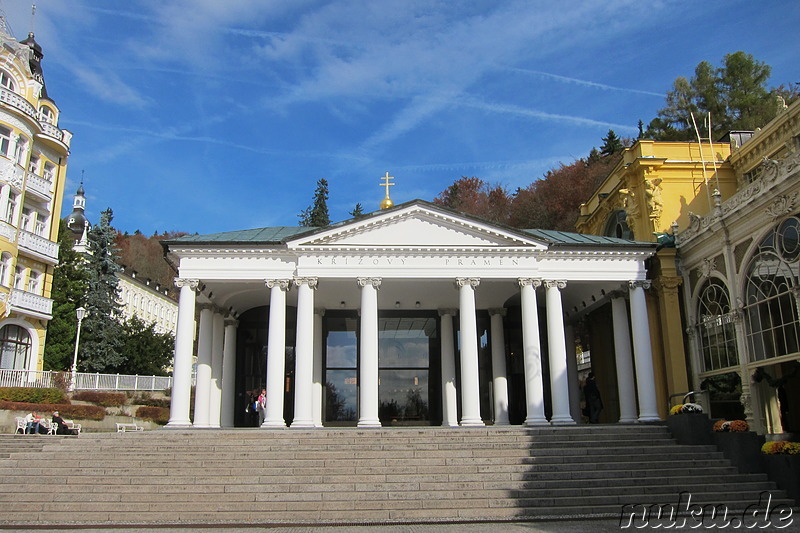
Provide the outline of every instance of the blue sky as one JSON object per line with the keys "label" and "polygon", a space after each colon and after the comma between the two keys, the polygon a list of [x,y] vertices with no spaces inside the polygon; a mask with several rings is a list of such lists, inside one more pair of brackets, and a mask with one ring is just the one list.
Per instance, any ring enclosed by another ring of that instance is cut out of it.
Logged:
{"label": "blue sky", "polygon": [[[60,127],[74,132],[63,215],[67,214],[84,170],[90,221],[108,206],[115,211],[114,225],[122,231],[150,233],[168,230],[209,233],[266,226],[297,226],[297,214],[310,205],[317,180],[324,177],[330,184],[329,210],[334,221],[344,220],[357,202],[372,212],[383,197],[380,179],[387,171],[396,178],[391,197],[397,203],[418,198],[430,200],[461,176],[475,176],[510,188],[524,187],[552,168],[586,155],[612,128],[621,136],[635,136],[639,119],[649,122],[664,105],[664,96],[677,76],[691,76],[697,63],[706,59],[717,67],[725,54],[741,50],[774,67],[770,86],[799,81],[800,6],[796,0],[667,1],[396,1],[94,0],[38,0],[33,29],[44,52],[43,70],[49,93],[61,110]],[[29,0],[0,0],[15,37],[23,39],[32,26]]]}

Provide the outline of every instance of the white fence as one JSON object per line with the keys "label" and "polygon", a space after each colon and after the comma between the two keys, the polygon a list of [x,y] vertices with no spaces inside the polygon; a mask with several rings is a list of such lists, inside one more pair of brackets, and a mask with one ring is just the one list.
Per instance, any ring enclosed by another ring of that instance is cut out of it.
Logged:
{"label": "white fence", "polygon": [[[172,377],[89,373],[77,373],[74,390],[106,390],[129,391],[162,391],[172,387]],[[0,369],[0,387],[26,387],[47,388],[56,386],[56,376],[60,374],[69,382],[71,376],[71,372],[36,371]]]}

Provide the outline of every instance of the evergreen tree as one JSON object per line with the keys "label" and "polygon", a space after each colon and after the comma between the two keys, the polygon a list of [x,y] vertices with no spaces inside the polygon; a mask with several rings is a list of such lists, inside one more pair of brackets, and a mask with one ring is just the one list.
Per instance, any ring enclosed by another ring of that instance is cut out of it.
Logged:
{"label": "evergreen tree", "polygon": [[90,254],[87,260],[88,288],[85,304],[87,315],[83,322],[83,326],[79,357],[79,369],[84,370],[102,372],[118,372],[124,361],[122,353],[124,331],[119,321],[121,312],[118,297],[118,279],[116,275],[121,269],[116,262],[117,251],[114,245],[116,233],[110,224],[114,214],[110,208],[101,213],[100,222],[91,229],[88,236]]}
{"label": "evergreen tree", "polygon": [[355,218],[359,218],[364,216],[363,207],[361,203],[357,203],[352,211],[349,212],[350,215]]}
{"label": "evergreen tree", "polygon": [[316,227],[324,227],[330,225],[330,219],[327,205],[328,195],[328,181],[323,178],[317,181],[317,186],[314,197],[313,204],[302,212],[299,216],[301,226]]}
{"label": "evergreen tree", "polygon": [[610,155],[619,152],[623,150],[624,146],[620,138],[616,134],[613,130],[609,130],[606,138],[602,138],[604,143],[600,150],[601,154],[606,155]]}
{"label": "evergreen tree", "polygon": [[163,376],[168,374],[165,370],[172,360],[174,345],[174,336],[170,333],[160,333],[156,331],[154,323],[147,324],[135,315],[123,324],[125,335],[121,351],[124,362],[124,373],[128,374],[151,375]]}
{"label": "evergreen tree", "polygon": [[58,236],[59,244],[58,264],[54,270],[51,297],[53,301],[53,317],[48,324],[46,341],[44,351],[44,370],[66,371],[71,367],[77,326],[76,309],[83,305],[88,283],[88,278],[81,255],[73,249],[73,237],[62,220],[59,226]]}

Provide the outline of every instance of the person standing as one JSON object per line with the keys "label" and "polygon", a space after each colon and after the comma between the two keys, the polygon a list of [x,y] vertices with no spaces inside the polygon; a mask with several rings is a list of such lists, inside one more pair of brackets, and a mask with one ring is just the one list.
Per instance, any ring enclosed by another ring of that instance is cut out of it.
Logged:
{"label": "person standing", "polygon": [[603,408],[603,405],[599,390],[596,383],[595,377],[593,372],[589,372],[583,388],[585,402],[588,410],[589,422],[594,424],[599,422],[599,415]]}
{"label": "person standing", "polygon": [[266,397],[266,389],[262,389],[261,392],[256,401],[256,408],[258,415],[258,423],[259,427],[262,425],[265,419]]}

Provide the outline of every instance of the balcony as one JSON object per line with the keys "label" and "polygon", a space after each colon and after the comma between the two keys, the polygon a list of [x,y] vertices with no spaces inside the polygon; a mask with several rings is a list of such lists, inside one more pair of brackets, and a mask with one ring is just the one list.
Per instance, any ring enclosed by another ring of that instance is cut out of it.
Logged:
{"label": "balcony", "polygon": [[62,130],[55,126],[47,122],[42,121],[40,115],[34,106],[23,97],[5,88],[0,88],[0,102],[15,108],[26,115],[36,123],[38,124],[43,136],[51,138],[69,147],[72,134],[66,130]]}
{"label": "balcony", "polygon": [[42,296],[16,289],[12,292],[11,296],[10,303],[14,311],[40,318],[48,320],[52,319],[52,310],[53,300]]}
{"label": "balcony", "polygon": [[50,201],[52,197],[52,190],[53,184],[51,181],[32,172],[27,172],[26,187],[28,192],[34,193],[42,199]]}
{"label": "balcony", "polygon": [[10,242],[14,242],[16,235],[16,228],[10,224],[4,221],[0,221],[0,236],[6,239]]}
{"label": "balcony", "polygon": [[24,230],[20,230],[18,245],[21,250],[33,255],[41,260],[51,264],[57,263],[58,255],[58,243],[51,241],[46,238]]}

